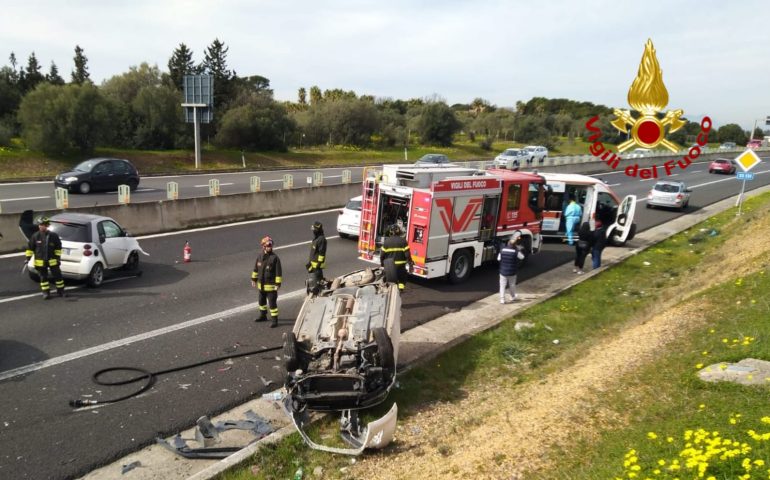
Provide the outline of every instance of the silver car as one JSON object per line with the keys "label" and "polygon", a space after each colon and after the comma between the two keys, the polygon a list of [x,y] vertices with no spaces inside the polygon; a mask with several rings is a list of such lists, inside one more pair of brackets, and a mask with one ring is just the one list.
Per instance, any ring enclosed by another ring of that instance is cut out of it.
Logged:
{"label": "silver car", "polygon": [[528,158],[528,154],[520,149],[511,148],[504,151],[494,159],[493,164],[494,168],[505,168],[513,170],[518,170],[522,162]]}
{"label": "silver car", "polygon": [[646,204],[647,208],[651,208],[655,206],[661,207],[676,208],[683,211],[689,204],[690,197],[692,190],[686,187],[683,182],[665,180],[656,183],[648,195]]}

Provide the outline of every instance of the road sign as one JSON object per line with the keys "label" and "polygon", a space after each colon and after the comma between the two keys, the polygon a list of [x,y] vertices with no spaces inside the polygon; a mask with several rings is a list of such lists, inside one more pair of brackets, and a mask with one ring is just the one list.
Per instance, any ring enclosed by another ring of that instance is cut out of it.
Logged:
{"label": "road sign", "polygon": [[761,160],[757,154],[752,149],[748,149],[735,158],[736,164],[741,167],[744,172],[747,172],[761,162]]}
{"label": "road sign", "polygon": [[214,88],[214,80],[212,75],[185,75],[183,78],[183,91],[184,101],[182,106],[185,108],[186,119],[187,123],[195,123],[195,115],[200,123],[210,123],[213,118]]}
{"label": "road sign", "polygon": [[755,174],[754,173],[746,172],[740,172],[736,173],[736,179],[749,181],[754,179]]}
{"label": "road sign", "polygon": [[253,193],[259,192],[261,189],[261,181],[260,177],[256,176],[252,176],[251,178],[250,176],[250,191]]}
{"label": "road sign", "polygon": [[767,116],[766,119],[766,125],[770,125],[770,116]]}
{"label": "road sign", "polygon": [[121,204],[130,204],[130,187],[127,185],[118,185],[118,202]]}
{"label": "road sign", "polygon": [[218,179],[210,179],[209,182],[209,192],[210,196],[219,196],[220,192],[220,183]]}
{"label": "road sign", "polygon": [[177,200],[178,198],[178,183],[176,182],[168,182],[167,185],[167,199],[170,200]]}

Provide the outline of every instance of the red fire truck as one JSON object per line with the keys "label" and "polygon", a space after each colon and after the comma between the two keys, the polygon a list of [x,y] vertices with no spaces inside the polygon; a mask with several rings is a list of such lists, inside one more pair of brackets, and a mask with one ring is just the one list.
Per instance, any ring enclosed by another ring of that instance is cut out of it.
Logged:
{"label": "red fire truck", "polygon": [[501,244],[517,231],[521,232],[525,255],[536,253],[541,247],[542,211],[545,197],[544,178],[536,174],[498,170],[488,172],[463,167],[419,167],[408,165],[384,165],[381,171],[369,171],[364,178],[359,244],[359,258],[379,263],[379,252],[384,234],[391,225],[400,225],[405,232],[414,264],[411,274],[425,278],[448,277],[451,282],[460,283],[470,276],[472,269],[486,261],[495,259]]}

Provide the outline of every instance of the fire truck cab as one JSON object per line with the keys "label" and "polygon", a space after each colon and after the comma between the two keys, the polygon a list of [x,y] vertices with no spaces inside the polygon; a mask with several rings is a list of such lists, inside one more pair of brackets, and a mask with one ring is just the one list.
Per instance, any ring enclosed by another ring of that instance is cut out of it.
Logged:
{"label": "fire truck cab", "polygon": [[544,173],[540,174],[546,179],[547,187],[545,206],[543,213],[542,233],[544,237],[564,238],[566,232],[563,213],[569,201],[569,196],[574,195],[577,203],[582,207],[583,213],[581,224],[587,220],[593,230],[596,218],[606,217],[602,220],[608,224],[607,236],[613,245],[620,246],[624,245],[626,241],[633,239],[636,232],[636,226],[633,222],[637,197],[633,195],[628,195],[621,200],[609,186],[599,179],[589,176],[578,174]]}
{"label": "fire truck cab", "polygon": [[473,269],[486,261],[495,259],[501,245],[516,231],[521,232],[525,256],[537,252],[541,246],[541,212],[545,199],[544,177],[535,174],[507,171],[491,173],[470,168],[456,167],[418,167],[407,165],[384,165],[381,172],[369,172],[364,178],[359,247],[359,258],[379,263],[379,252],[385,233],[391,225],[399,225],[405,232],[414,266],[410,274],[424,278],[447,277],[453,283],[465,282]]}

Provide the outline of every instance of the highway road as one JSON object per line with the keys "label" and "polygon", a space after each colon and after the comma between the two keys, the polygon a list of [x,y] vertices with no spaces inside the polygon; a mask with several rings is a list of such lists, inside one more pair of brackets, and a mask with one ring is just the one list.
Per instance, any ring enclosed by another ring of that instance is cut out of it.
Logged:
{"label": "highway road", "polygon": [[[311,221],[323,221],[329,238],[327,278],[366,266],[356,258],[356,242],[335,237],[336,211],[326,211],[140,238],[141,245],[152,257],[141,257],[143,276],[114,276],[100,289],[88,289],[76,284],[69,285],[70,298],[41,301],[37,285],[20,273],[21,255],[0,255],[0,478],[51,479],[74,478],[148,444],[158,435],[172,434],[192,425],[200,415],[219,413],[281,384],[280,364],[274,353],[256,355],[160,377],[157,384],[142,396],[104,407],[73,412],[67,401],[77,398],[108,398],[131,389],[96,387],[89,378],[95,370],[113,366],[131,366],[159,370],[249,349],[281,345],[281,335],[290,329],[302,299]],[[403,296],[402,328],[408,329],[496,292],[497,274],[494,264],[476,270],[468,283],[453,286],[441,281],[412,281]],[[272,235],[284,268],[284,285],[279,294],[280,328],[270,329],[266,323],[254,323],[256,297],[249,280],[260,237]],[[710,175],[702,162],[671,178],[683,180],[694,189],[688,212],[738,193],[741,184],[731,176]],[[573,250],[560,243],[551,242],[519,274],[524,289],[529,280],[573,259]],[[599,174],[619,195],[638,194],[641,207],[653,181],[627,177],[621,173]],[[638,207],[636,221],[641,231],[688,213]],[[756,179],[746,185],[749,189],[770,184],[770,165],[763,163],[755,168]],[[192,245],[193,263],[180,262],[185,239]],[[261,378],[274,382],[267,387]]]}
{"label": "highway road", "polygon": [[[342,170],[350,170],[352,182],[361,183],[364,166],[340,168],[304,169],[260,171],[141,177],[141,182],[137,190],[131,193],[131,203],[160,201],[167,199],[167,183],[177,182],[179,199],[209,196],[209,179],[218,179],[220,183],[220,195],[250,192],[250,178],[257,175],[260,179],[260,190],[275,190],[283,188],[283,179],[286,174],[293,175],[294,189],[308,185],[308,177],[312,177],[314,172],[318,171],[322,172],[324,185],[342,184]],[[6,183],[0,183],[0,205],[3,213],[16,213],[26,209],[39,210],[50,210],[56,208],[53,179],[49,181]],[[85,195],[74,193],[69,193],[69,204],[70,208],[114,204],[118,203],[117,190],[107,192],[96,192]]]}

